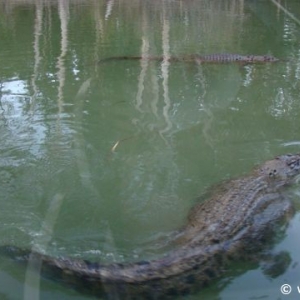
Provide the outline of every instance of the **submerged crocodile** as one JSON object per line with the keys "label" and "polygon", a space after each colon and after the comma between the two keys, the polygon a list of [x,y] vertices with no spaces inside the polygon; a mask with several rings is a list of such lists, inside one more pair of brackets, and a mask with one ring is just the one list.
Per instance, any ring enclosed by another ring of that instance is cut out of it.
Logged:
{"label": "submerged crocodile", "polygon": [[187,223],[177,236],[182,245],[161,258],[148,261],[142,261],[134,263],[125,263],[101,264],[73,258],[55,257],[10,246],[1,246],[1,252],[9,255],[20,261],[35,261],[42,264],[42,274],[85,293],[97,296],[106,296],[110,299],[171,299],[178,295],[183,295],[197,291],[208,284],[213,280],[225,274],[228,267],[233,260],[259,260],[258,255],[268,248],[278,228],[287,223],[294,213],[293,205],[281,192],[294,181],[295,176],[300,173],[300,154],[288,154],[274,158],[255,168],[249,175],[228,181],[213,189],[211,196],[204,202],[198,203],[190,212]]}
{"label": "submerged crocodile", "polygon": [[225,53],[219,54],[201,55],[195,54],[175,57],[175,56],[168,57],[156,56],[124,56],[110,57],[100,60],[100,63],[109,61],[118,60],[140,60],[161,61],[167,61],[172,62],[179,61],[186,62],[207,63],[230,63],[235,62],[243,64],[260,63],[271,63],[278,62],[279,59],[270,55],[245,55]]}

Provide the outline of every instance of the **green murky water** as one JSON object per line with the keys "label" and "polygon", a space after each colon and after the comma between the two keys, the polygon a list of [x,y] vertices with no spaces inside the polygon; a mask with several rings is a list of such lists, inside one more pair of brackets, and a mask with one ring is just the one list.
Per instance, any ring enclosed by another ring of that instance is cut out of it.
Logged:
{"label": "green murky water", "polygon": [[[300,82],[300,4],[296,1],[286,1],[283,8],[270,1],[124,1],[120,0],[98,1],[1,1],[0,3],[0,138],[0,194],[1,210],[0,243],[42,249],[54,255],[69,255],[105,262],[147,259],[166,253],[162,241],[168,240],[170,233],[184,223],[186,214],[199,194],[213,183],[248,172],[254,165],[281,153],[300,151]],[[250,270],[246,267],[241,275],[211,287],[200,294],[186,297],[190,299],[281,299],[280,286],[289,282],[295,289],[300,276],[299,262],[300,244],[298,236],[300,220],[297,214],[284,239],[276,248],[288,250],[292,258],[292,264],[284,274],[273,280],[267,279],[260,269]],[[0,299],[90,299],[57,284],[43,280],[32,285],[26,269],[1,257],[0,278]],[[270,54],[285,60],[275,64],[247,65],[228,64],[224,65],[125,60],[100,62],[104,58],[115,56],[181,56],[194,53],[205,54],[221,53]],[[299,203],[300,199],[295,190],[295,201]]]}

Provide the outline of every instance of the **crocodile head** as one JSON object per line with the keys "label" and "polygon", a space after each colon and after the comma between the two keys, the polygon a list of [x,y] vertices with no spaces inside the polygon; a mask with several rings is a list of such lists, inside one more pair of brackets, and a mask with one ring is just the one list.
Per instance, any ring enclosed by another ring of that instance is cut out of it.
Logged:
{"label": "crocodile head", "polygon": [[266,62],[278,62],[279,60],[279,59],[273,56],[269,55],[263,55],[265,56],[261,56],[263,57],[263,61]]}
{"label": "crocodile head", "polygon": [[273,56],[269,55],[247,55],[246,58],[246,60],[253,62],[259,62],[257,63],[263,62],[261,63],[267,62],[271,62],[271,63],[280,61],[279,60],[279,59]]}
{"label": "crocodile head", "polygon": [[270,178],[281,181],[289,182],[289,180],[293,178],[297,175],[300,174],[300,154],[286,154],[284,155],[278,156],[273,159],[266,162],[261,166],[260,166],[259,170],[260,174],[264,176],[268,176]]}

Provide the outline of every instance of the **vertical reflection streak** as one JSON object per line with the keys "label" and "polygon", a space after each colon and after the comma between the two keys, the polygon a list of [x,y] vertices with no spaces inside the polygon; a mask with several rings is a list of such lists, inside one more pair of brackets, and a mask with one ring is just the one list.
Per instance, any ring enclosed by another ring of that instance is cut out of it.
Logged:
{"label": "vertical reflection streak", "polygon": [[42,32],[43,7],[43,2],[42,4],[41,0],[37,0],[36,3],[36,14],[34,30],[34,40],[33,44],[34,60],[34,66],[33,73],[31,81],[33,92],[31,103],[31,108],[34,106],[36,97],[38,93],[38,88],[36,83],[38,76],[38,71],[41,60],[40,49],[40,39]]}
{"label": "vertical reflection streak", "polygon": [[163,134],[169,131],[172,127],[172,123],[169,117],[169,112],[171,105],[169,94],[169,74],[170,58],[170,54],[169,33],[170,29],[169,20],[167,20],[165,14],[165,9],[164,12],[164,18],[163,23],[162,38],[163,56],[163,60],[161,65],[161,69],[163,81],[162,80],[163,94],[164,102],[165,104],[163,108],[163,116],[165,120],[166,124],[165,128],[159,131],[160,134],[164,139]]}
{"label": "vertical reflection streak", "polygon": [[65,84],[65,72],[66,74],[65,57],[67,52],[68,46],[68,11],[69,1],[67,0],[62,0],[60,1],[59,2],[59,15],[61,23],[61,52],[59,58],[58,56],[57,65],[57,70],[58,68],[57,75],[59,84],[58,89],[58,116],[60,116],[62,112],[63,108],[63,88]]}
{"label": "vertical reflection streak", "polygon": [[[47,247],[52,238],[53,230],[55,224],[62,204],[63,203],[64,195],[60,193],[54,195],[51,201],[50,206],[47,211],[38,236],[35,240],[31,250],[34,252],[39,252],[44,251]],[[24,300],[40,300],[40,276],[42,264],[41,257],[38,258],[32,253],[29,258],[26,270],[25,278],[24,283]]]}
{"label": "vertical reflection streak", "polygon": [[[141,70],[141,71],[138,77],[138,89],[136,99],[136,106],[135,104],[136,109],[142,112],[141,107],[142,103],[142,99],[144,88],[144,84],[145,78],[147,71],[149,62],[150,61],[146,58],[149,57],[149,42],[146,36],[143,36],[142,39],[141,55],[142,59],[140,60]],[[143,28],[144,30],[144,25]]]}

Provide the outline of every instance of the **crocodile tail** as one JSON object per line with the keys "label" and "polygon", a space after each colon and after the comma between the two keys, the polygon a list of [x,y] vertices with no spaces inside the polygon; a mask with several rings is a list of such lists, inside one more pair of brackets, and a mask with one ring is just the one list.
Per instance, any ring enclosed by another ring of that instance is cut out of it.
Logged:
{"label": "crocodile tail", "polygon": [[[164,285],[159,284],[163,282],[155,279],[145,279],[148,275],[143,274],[142,269],[146,274],[150,263],[146,262],[140,262],[133,264],[116,264],[105,265],[77,259],[65,258],[61,257],[57,258],[47,255],[13,246],[0,246],[0,255],[7,256],[17,262],[25,265],[33,267],[34,271],[39,272],[42,277],[56,282],[84,294],[96,297],[105,297],[109,299],[139,299],[144,296],[148,299],[158,299],[165,292]],[[172,296],[174,296],[173,288],[172,290]],[[141,272],[139,277],[137,272]],[[165,299],[170,299],[167,295]]]}
{"label": "crocodile tail", "polygon": [[207,283],[209,277],[216,277],[210,271],[206,271],[201,275],[196,275],[198,269],[196,265],[190,264],[186,270],[179,265],[176,256],[169,256],[161,260],[151,261],[144,261],[128,264],[113,264],[105,265],[84,260],[80,260],[68,258],[57,258],[28,250],[12,246],[2,246],[0,249],[0,254],[8,256],[18,262],[31,266],[44,277],[57,282],[75,290],[81,293],[97,297],[105,297],[111,299],[139,299],[143,298],[148,299],[172,299],[176,296],[183,295],[197,290]]}
{"label": "crocodile tail", "polygon": [[140,60],[143,58],[140,56],[116,56],[112,57],[108,57],[100,60],[99,63],[103,63],[112,61],[129,60]]}
{"label": "crocodile tail", "polygon": [[79,261],[67,259],[54,258],[37,252],[33,252],[28,249],[25,249],[13,246],[0,246],[0,255],[8,257],[17,262],[29,266],[31,264],[37,273],[38,271],[42,277],[52,280],[76,290],[81,293],[89,294],[95,296],[102,296],[106,293],[109,293],[102,281],[98,279],[96,282],[90,276],[86,276],[86,272],[87,263],[84,261]]}
{"label": "crocodile tail", "polygon": [[8,245],[5,245],[0,247],[0,255],[8,257],[18,262],[23,263],[27,263],[29,259],[30,253],[30,251],[22,248]]}
{"label": "crocodile tail", "polygon": [[[116,263],[107,265],[91,262],[84,260],[61,257],[57,258],[47,255],[13,246],[4,246],[0,247],[0,254],[7,256],[18,262],[26,264],[32,267],[44,277],[57,282],[75,290],[81,293],[97,297],[105,297],[111,299],[172,299],[176,296],[180,296],[195,292],[205,286],[212,280],[220,276],[224,272],[217,269],[223,261],[223,256],[220,252],[220,245],[213,245],[210,250],[206,249],[195,249],[190,251],[186,250],[175,252],[161,259],[150,261],[141,261],[133,263],[120,264]],[[207,255],[211,258],[207,261]]]}
{"label": "crocodile tail", "polygon": [[111,57],[108,57],[100,60],[98,63],[102,63],[114,61],[131,60],[135,60],[156,61],[160,62],[165,60],[174,62],[179,61],[188,61],[195,60],[194,56],[178,57],[170,56],[172,57],[156,56],[115,56]]}

